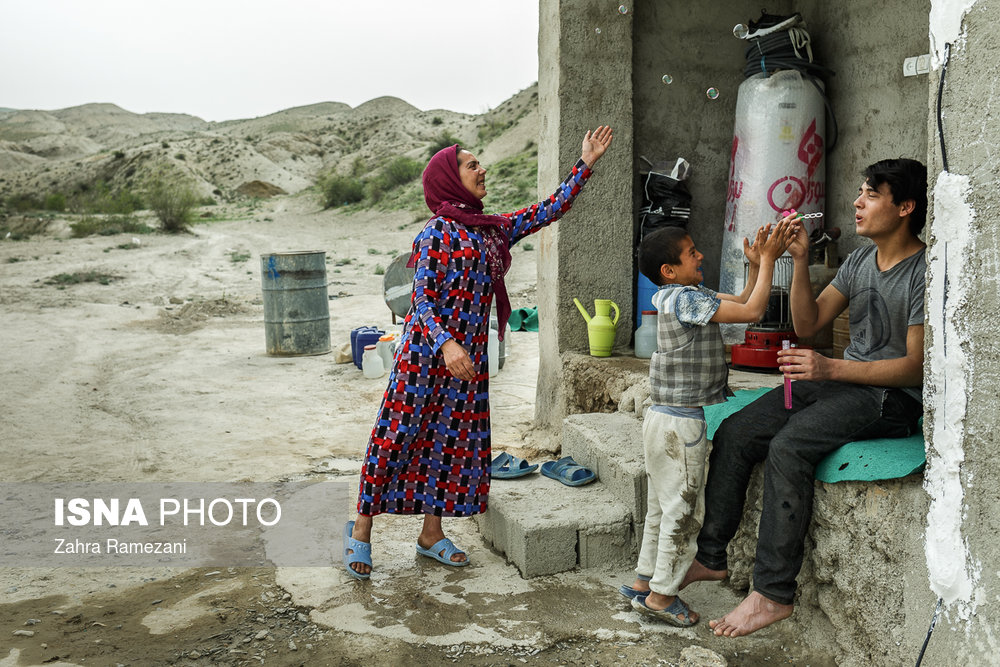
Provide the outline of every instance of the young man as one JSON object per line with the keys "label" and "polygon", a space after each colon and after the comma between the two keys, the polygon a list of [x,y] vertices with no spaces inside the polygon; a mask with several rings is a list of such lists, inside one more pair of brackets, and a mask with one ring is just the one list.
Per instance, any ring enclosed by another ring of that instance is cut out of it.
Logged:
{"label": "young man", "polygon": [[764,491],[752,591],[737,608],[709,624],[717,636],[744,636],[792,615],[797,574],[802,564],[804,539],[811,516],[815,467],[823,457],[847,442],[880,437],[901,437],[914,433],[921,413],[925,267],[923,242],[917,237],[925,223],[927,203],[926,167],[917,161],[901,158],[880,161],[868,167],[854,204],[856,232],[874,242],[851,253],[830,285],[814,299],[808,273],[808,238],[801,228],[789,249],[795,263],[789,303],[796,335],[811,336],[850,306],[850,342],[842,360],[825,357],[809,349],[797,348],[778,354],[785,375],[792,378],[793,408],[784,409],[783,388],[777,388],[724,421],[715,434],[706,489],[706,515],[698,540],[698,553],[681,587],[698,580],[722,580],[727,574],[726,548],[739,526],[751,472],[756,463],[764,463]]}

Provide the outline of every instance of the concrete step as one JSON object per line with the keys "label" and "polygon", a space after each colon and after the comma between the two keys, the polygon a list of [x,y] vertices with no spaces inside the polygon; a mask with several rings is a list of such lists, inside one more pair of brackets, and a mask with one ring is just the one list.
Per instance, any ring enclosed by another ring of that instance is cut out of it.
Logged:
{"label": "concrete step", "polygon": [[592,413],[571,415],[564,420],[562,432],[562,456],[572,456],[575,461],[594,470],[600,480],[609,487],[617,500],[629,507],[637,523],[642,523],[646,514],[647,487],[642,440],[642,422],[631,413]]}
{"label": "concrete step", "polygon": [[641,440],[641,423],[636,417],[623,413],[574,414],[563,421],[562,456],[572,456],[576,462],[595,471],[599,480],[581,487],[568,487],[537,473],[515,480],[494,480],[491,487],[488,511],[475,517],[485,540],[515,564],[525,578],[557,573],[580,567],[598,567],[608,565],[633,565],[638,553],[638,544],[646,509],[646,483]]}
{"label": "concrete step", "polygon": [[536,473],[514,480],[494,480],[490,491],[488,511],[475,517],[484,539],[516,565],[524,578],[558,573],[580,567],[597,567],[612,563],[626,565],[635,558],[635,538],[631,508],[618,500],[618,495],[600,480],[581,487],[569,487]]}

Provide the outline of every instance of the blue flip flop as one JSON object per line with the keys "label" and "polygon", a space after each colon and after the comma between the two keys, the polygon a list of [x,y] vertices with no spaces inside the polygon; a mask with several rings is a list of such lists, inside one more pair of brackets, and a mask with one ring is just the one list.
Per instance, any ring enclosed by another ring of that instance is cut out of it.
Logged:
{"label": "blue flip flop", "polygon": [[344,566],[348,573],[353,577],[360,580],[366,580],[370,578],[370,574],[359,573],[349,566],[353,563],[362,563],[372,567],[371,552],[371,544],[357,540],[352,537],[353,528],[355,523],[354,521],[350,521],[345,524],[343,539],[344,547],[343,554]]}
{"label": "blue flip flop", "polygon": [[541,474],[545,476],[556,480],[568,486],[581,486],[590,483],[596,479],[596,474],[590,469],[576,463],[572,457],[567,456],[562,458],[557,461],[550,461],[546,462],[541,465]]}
{"label": "blue flip flop", "polygon": [[430,548],[426,549],[417,544],[416,549],[418,554],[429,557],[449,566],[456,567],[463,567],[468,565],[469,561],[468,557],[463,561],[452,561],[451,557],[456,554],[465,554],[465,552],[454,545],[454,544],[449,538],[442,538]]}
{"label": "blue flip flop", "polygon": [[506,452],[502,452],[491,462],[491,477],[495,479],[515,479],[529,474],[533,472],[538,468],[538,464],[529,464],[526,460],[515,457]]}

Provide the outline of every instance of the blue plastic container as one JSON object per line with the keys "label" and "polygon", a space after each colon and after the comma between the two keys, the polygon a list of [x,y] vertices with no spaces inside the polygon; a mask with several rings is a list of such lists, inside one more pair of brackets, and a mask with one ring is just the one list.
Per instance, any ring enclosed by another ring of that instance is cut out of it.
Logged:
{"label": "blue plastic container", "polygon": [[385,332],[374,326],[362,326],[351,331],[351,345],[353,362],[358,369],[362,369],[362,358],[365,346],[370,345],[375,345],[381,336],[385,335]]}
{"label": "blue plastic container", "polygon": [[655,310],[652,301],[653,296],[659,288],[641,273],[638,273],[636,287],[636,321],[641,323],[641,313],[645,310]]}

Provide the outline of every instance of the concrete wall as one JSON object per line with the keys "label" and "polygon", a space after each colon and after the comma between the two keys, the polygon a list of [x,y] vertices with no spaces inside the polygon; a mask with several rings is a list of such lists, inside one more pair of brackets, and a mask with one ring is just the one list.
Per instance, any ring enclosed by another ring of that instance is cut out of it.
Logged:
{"label": "concrete wall", "polygon": [[928,53],[928,0],[891,0],[873,5],[861,2],[833,3],[817,1],[799,3],[795,8],[805,17],[812,40],[815,60],[837,72],[827,82],[827,92],[835,111],[839,132],[839,141],[827,158],[827,180],[826,227],[840,227],[842,235],[837,247],[842,257],[868,241],[854,234],[853,203],[862,180],[860,173],[867,165],[884,158],[907,157],[924,161],[928,149],[927,124],[928,74],[904,78],[902,71],[903,58]]}
{"label": "concrete wall", "polygon": [[541,116],[539,191],[549,193],[581,155],[581,142],[586,131],[602,124],[614,126],[614,144],[597,166],[594,176],[567,217],[540,234],[538,281],[540,361],[535,419],[543,426],[557,427],[566,413],[562,354],[567,351],[588,351],[586,324],[572,302],[575,296],[593,313],[594,298],[613,299],[622,309],[615,345],[627,345],[631,334],[631,243],[633,203],[632,162],[633,111],[631,77],[633,15],[620,15],[616,6],[596,0],[541,0],[540,5],[539,55],[539,105]]}
{"label": "concrete wall", "polygon": [[[925,374],[925,432],[930,436],[925,486],[932,499],[926,538],[933,552],[943,547],[948,558],[930,571],[933,588],[949,602],[928,649],[925,664],[995,664],[1000,653],[1000,523],[1000,495],[995,481],[1000,473],[1000,402],[1000,357],[996,321],[1000,306],[1000,198],[997,188],[1000,167],[1000,133],[995,116],[1000,97],[1000,39],[995,28],[1000,22],[1000,3],[981,1],[975,3],[961,24],[966,36],[956,40],[947,68],[943,101],[945,142],[948,159],[948,174],[943,174],[933,114],[940,68],[931,80],[928,148],[932,189],[948,179],[967,179],[968,191],[963,195],[973,219],[963,218],[961,207],[949,206],[942,191],[936,189],[929,235],[928,309]],[[946,17],[932,15],[932,30]]]}

